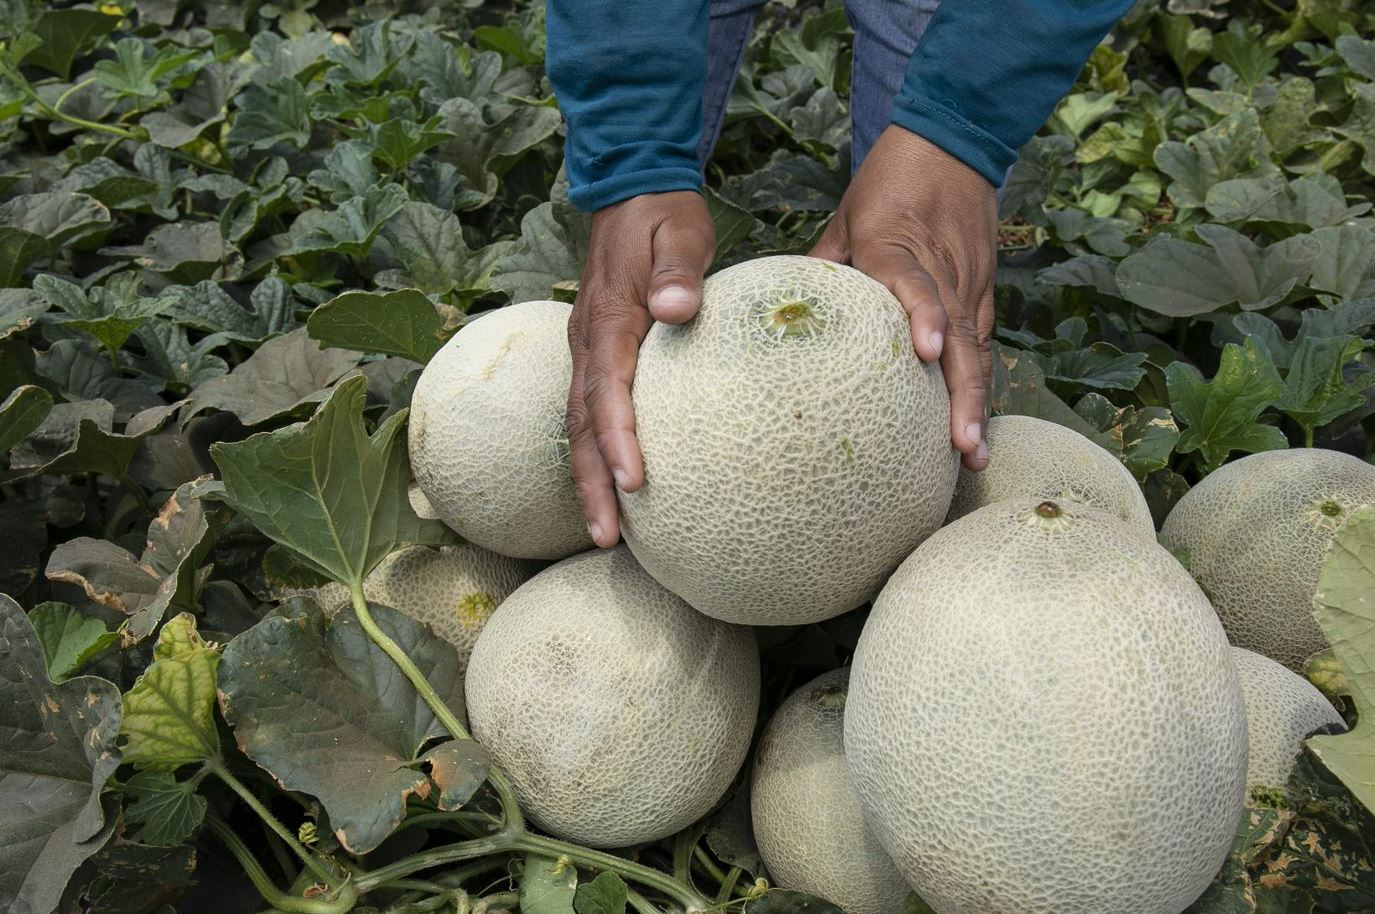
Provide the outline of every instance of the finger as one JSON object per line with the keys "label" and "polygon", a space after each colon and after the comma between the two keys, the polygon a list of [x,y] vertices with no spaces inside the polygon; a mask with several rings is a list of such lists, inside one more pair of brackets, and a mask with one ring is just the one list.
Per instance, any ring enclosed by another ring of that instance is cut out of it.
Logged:
{"label": "finger", "polygon": [[593,434],[583,394],[583,369],[576,362],[570,389],[566,417],[566,425],[575,493],[586,519],[589,534],[597,546],[608,549],[619,541],[617,505],[612,476],[602,457]]}
{"label": "finger", "polygon": [[652,238],[652,269],[649,286],[648,307],[654,319],[665,323],[680,324],[690,320],[700,308],[702,279],[713,258],[715,241],[713,224],[704,210],[698,218],[670,218],[656,228]]}
{"label": "finger", "polygon": [[947,345],[941,363],[951,400],[951,432],[953,445],[962,453],[964,466],[977,471],[987,465],[986,420],[989,384],[984,352],[988,349],[987,333],[980,326],[975,315],[962,310],[950,317]]}
{"label": "finger", "polygon": [[915,349],[923,361],[932,362],[939,360],[945,347],[947,327],[947,309],[956,303],[943,292],[954,284],[943,274],[930,271],[908,250],[897,247],[884,247],[877,250],[856,253],[856,266],[888,288],[901,303],[909,318],[910,331]]}
{"label": "finger", "polygon": [[597,447],[616,484],[622,491],[634,492],[644,484],[643,463],[635,433],[635,424],[631,393],[639,347],[652,322],[647,310],[629,295],[608,292],[592,314],[590,328],[590,344],[583,382],[583,397]]}
{"label": "finger", "polygon": [[829,222],[823,232],[821,237],[809,252],[808,256],[816,257],[838,263],[849,263],[848,239],[845,229],[845,221],[840,213],[836,213]]}

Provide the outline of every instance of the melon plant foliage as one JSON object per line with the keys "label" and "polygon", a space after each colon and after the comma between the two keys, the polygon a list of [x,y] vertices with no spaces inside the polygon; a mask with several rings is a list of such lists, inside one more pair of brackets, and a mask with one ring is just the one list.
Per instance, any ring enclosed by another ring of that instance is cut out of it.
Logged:
{"label": "melon plant foliage", "polygon": [[[418,621],[361,599],[361,578],[394,549],[450,541],[441,525],[417,518],[407,498],[406,409],[421,367],[471,315],[525,299],[571,300],[589,233],[560,173],[562,124],[543,73],[543,3],[135,0],[83,3],[0,0],[0,733],[0,908],[12,912],[259,910],[607,914],[699,907],[763,914],[836,913],[831,903],[769,886],[748,830],[748,793],[741,787],[700,824],[629,854],[602,854],[546,838],[527,826],[500,771],[466,733],[457,655]],[[1072,427],[1113,453],[1142,485],[1157,523],[1192,483],[1242,453],[1315,444],[1371,459],[1375,413],[1375,13],[1358,0],[1245,4],[1223,0],[1145,0],[1129,13],[1016,164],[1001,200],[993,409]],[[1367,509],[1338,538],[1319,588],[1317,617],[1334,647],[1321,680],[1344,704],[1352,732],[1314,738],[1287,788],[1253,797],[1228,863],[1191,912],[1375,910],[1371,515]],[[717,229],[717,265],[807,249],[845,188],[851,36],[839,3],[801,0],[766,7],[748,49],[705,192]],[[762,720],[801,682],[846,663],[855,646],[863,610],[765,641]],[[356,610],[327,617],[298,591],[332,579],[354,590]]]}

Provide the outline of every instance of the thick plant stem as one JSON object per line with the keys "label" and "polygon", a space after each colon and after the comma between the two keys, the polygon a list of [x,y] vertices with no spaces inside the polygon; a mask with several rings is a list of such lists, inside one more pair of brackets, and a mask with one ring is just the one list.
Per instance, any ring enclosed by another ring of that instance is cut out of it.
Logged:
{"label": "thick plant stem", "polygon": [[275,909],[293,914],[343,914],[352,910],[357,900],[357,893],[352,885],[346,884],[337,889],[335,898],[304,898],[286,894],[277,889],[252,853],[242,842],[229,826],[212,813],[206,816],[207,824],[235,858],[263,899]]}
{"label": "thick plant stem", "polygon": [[218,778],[231,788],[302,861],[310,870],[323,880],[325,884],[337,889],[345,883],[335,874],[330,872],[320,861],[317,856],[304,846],[266,807],[252,792],[219,762],[209,762],[208,767]]}
{"label": "thick plant stem", "polygon": [[[400,669],[438,720],[453,737],[460,739],[471,739],[470,735],[454,713],[438,695],[433,687],[406,654],[377,624],[371,615],[360,581],[350,583],[351,601],[360,625],[373,641]],[[497,793],[505,819],[507,831],[524,830],[524,819],[511,784],[495,766],[489,771],[488,780]]]}

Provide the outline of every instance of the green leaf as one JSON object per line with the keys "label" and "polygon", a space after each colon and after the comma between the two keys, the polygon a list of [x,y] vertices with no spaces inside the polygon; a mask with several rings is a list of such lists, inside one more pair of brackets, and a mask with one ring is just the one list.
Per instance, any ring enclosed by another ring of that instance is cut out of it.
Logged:
{"label": "green leaf", "polygon": [[1213,126],[1191,135],[1184,142],[1164,141],[1156,148],[1154,157],[1157,168],[1174,179],[1168,191],[1176,204],[1186,207],[1202,207],[1210,187],[1227,179],[1242,177],[1254,177],[1276,169],[1263,153],[1263,137],[1258,116],[1252,108],[1228,116]]}
{"label": "green leaf", "polygon": [[195,282],[209,278],[232,279],[237,277],[243,265],[243,257],[234,245],[224,239],[218,222],[178,222],[159,225],[138,245],[107,247],[101,252],[112,257],[130,257],[141,267],[166,275],[178,282]]}
{"label": "green leaf", "polygon": [[394,278],[404,287],[417,288],[426,293],[445,295],[456,289],[461,291],[485,287],[485,272],[490,271],[490,264],[484,264],[480,255],[471,251],[463,241],[462,226],[457,215],[426,202],[410,201],[386,223],[374,248],[374,258],[381,254],[399,266]]}
{"label": "green leaf", "polygon": [[1319,229],[1311,235],[1318,244],[1318,253],[1314,262],[1312,276],[1309,282],[1313,288],[1332,293],[1341,299],[1357,299],[1375,295],[1375,231],[1357,223]]}
{"label": "green leaf", "polygon": [[499,26],[484,25],[473,29],[473,39],[479,46],[497,51],[510,56],[523,66],[533,66],[543,63],[543,49],[532,42],[530,36],[511,26]]}
{"label": "green leaf", "polygon": [[[219,675],[220,703],[242,749],[287,789],[303,791],[321,799],[338,839],[351,853],[364,854],[379,845],[403,819],[408,795],[426,796],[435,789],[419,751],[427,741],[446,732],[392,660],[375,645],[350,611],[327,618],[315,611],[267,618],[228,643]],[[457,651],[425,626],[396,610],[374,605],[374,620],[407,654],[445,702],[461,717],[463,702]],[[448,775],[450,759],[442,759],[437,769]]]}
{"label": "green leaf", "polygon": [[1353,512],[1331,542],[1317,585],[1314,615],[1330,643],[1332,651],[1346,673],[1359,722],[1348,734],[1315,736],[1307,742],[1315,754],[1369,810],[1375,811],[1375,506],[1364,506]]}
{"label": "green leaf", "polygon": [[422,124],[407,119],[391,118],[378,125],[368,125],[372,154],[395,171],[400,171],[412,160],[426,151],[454,137],[448,131],[435,129],[441,120],[437,115]]}
{"label": "green leaf", "polygon": [[1242,234],[1220,225],[1204,224],[1196,230],[1207,246],[1165,237],[1155,237],[1143,250],[1122,260],[1115,277],[1125,298],[1149,310],[1175,317],[1185,317],[1208,313],[1235,303],[1245,310],[1263,310],[1278,304],[1311,274],[1320,246],[1312,236],[1297,235],[1262,249]]}
{"label": "green leaf", "polygon": [[1342,125],[1332,128],[1333,132],[1346,138],[1362,148],[1361,164],[1366,173],[1375,175],[1375,83],[1362,83],[1353,87],[1354,104],[1346,120]]}
{"label": "green leaf", "polygon": [[1337,37],[1334,43],[1335,49],[1352,71],[1368,80],[1375,81],[1375,41],[1348,34]]}
{"label": "green leaf", "polygon": [[7,452],[40,426],[52,409],[54,403],[51,396],[45,389],[32,385],[24,385],[15,389],[0,404],[0,454]]}
{"label": "green leaf", "polygon": [[207,809],[207,801],[196,792],[196,778],[178,781],[173,771],[161,769],[148,769],[136,773],[125,782],[123,791],[126,800],[125,817],[129,824],[140,826],[138,836],[142,844],[158,846],[175,846],[186,840],[200,827]]}
{"label": "green leaf", "polygon": [[1314,430],[1365,404],[1364,390],[1375,383],[1375,372],[1365,368],[1353,378],[1346,377],[1346,367],[1367,349],[1367,343],[1353,336],[1321,338],[1300,334],[1285,376],[1285,391],[1274,405],[1301,426],[1310,438]]}
{"label": "green leaf", "polygon": [[104,679],[82,676],[54,685],[45,674],[43,650],[24,611],[10,598],[0,593],[0,728],[7,736],[0,744],[0,907],[7,911],[49,912],[56,909],[66,883],[79,866],[105,844],[115,827],[118,803],[102,801],[102,790],[121,762],[116,743],[122,709],[118,689]]}
{"label": "green leaf", "polygon": [[[236,341],[257,343],[288,329],[293,322],[289,307],[282,313],[266,313],[260,308],[249,309],[242,306],[225,292],[217,281],[205,280],[191,286],[173,286],[164,290],[160,296],[165,304],[165,314],[187,327],[220,335],[224,338]],[[259,297],[259,290],[265,291],[273,285],[283,285],[280,280],[268,279],[254,289],[254,304]]]}
{"label": "green leaf", "polygon": [[47,602],[36,605],[29,613],[29,619],[43,648],[49,678],[56,683],[69,679],[82,667],[115,643],[119,636],[117,632],[108,631],[103,623],[84,614],[68,604],[57,602]]}
{"label": "green leaf", "polygon": [[116,97],[155,98],[161,91],[160,81],[200,55],[196,50],[183,50],[171,45],[157,48],[151,56],[145,56],[146,45],[139,38],[122,38],[115,44],[116,58],[97,61],[92,70],[94,79]]}
{"label": "green leaf", "polygon": [[727,256],[739,244],[749,237],[755,227],[756,219],[750,212],[726,200],[710,188],[705,188],[704,194],[715,228],[716,239],[713,260],[718,261]]}
{"label": "green leaf", "polygon": [[1233,451],[1251,453],[1287,447],[1287,441],[1280,429],[1257,422],[1259,415],[1283,394],[1284,386],[1270,357],[1249,337],[1243,346],[1229,344],[1224,348],[1217,373],[1211,381],[1203,381],[1192,367],[1180,362],[1171,363],[1166,370],[1168,391],[1176,420],[1184,425],[1177,448],[1180,453],[1198,452],[1207,471],[1221,465]]}
{"label": "green leaf", "polygon": [[394,183],[371,188],[364,195],[348,199],[335,210],[310,209],[300,215],[287,235],[286,246],[279,256],[316,252],[331,252],[359,257],[366,256],[375,238],[389,219],[401,211],[409,199],[405,189]]}
{"label": "green leaf", "polygon": [[1233,71],[1248,90],[1253,90],[1278,66],[1277,53],[1258,38],[1259,27],[1253,33],[1241,20],[1233,19],[1230,23],[1227,31],[1216,34],[1213,39],[1213,56],[1224,63]]}
{"label": "green leaf", "polygon": [[257,435],[237,443],[218,443],[210,450],[224,477],[224,499],[270,538],[296,551],[313,569],[338,581],[359,583],[391,550],[406,543],[427,543],[443,538],[439,523],[417,518],[407,496],[410,471],[402,430],[406,411],[395,412],[369,437],[364,428],[362,414],[367,382],[361,376],[341,382],[309,422]]}
{"label": "green leaf", "polygon": [[1167,16],[1158,19],[1165,48],[1179,71],[1182,78],[1187,80],[1191,72],[1207,58],[1212,49],[1212,33],[1205,27],[1194,27],[1192,21],[1186,16]]}
{"label": "green leaf", "polygon": [[993,347],[993,388],[989,406],[995,415],[1029,415],[1066,426],[1090,438],[1094,437],[1095,429],[1046,386],[1045,376],[1038,362],[1038,354],[1017,349],[994,342]]}
{"label": "green leaf", "polygon": [[504,171],[504,163],[536,146],[554,133],[562,122],[558,110],[548,107],[523,105],[498,107],[486,106],[466,95],[445,101],[439,108],[442,129],[459,138],[443,145],[439,154],[455,165],[465,184],[460,204],[461,209],[475,209],[489,204],[497,193],[499,174]]}
{"label": "green leaf", "polygon": [[42,40],[42,45],[30,52],[24,59],[26,65],[42,67],[64,80],[69,79],[72,61],[80,54],[85,52],[101,37],[112,31],[119,22],[119,16],[112,16],[93,10],[79,9],[47,9],[32,27],[32,33]]}
{"label": "green leaf", "polygon": [[86,234],[108,225],[110,218],[109,210],[97,200],[84,194],[68,193],[40,193],[16,196],[0,204],[0,287],[16,286],[27,268],[38,259]]}
{"label": "green leaf", "polygon": [[284,417],[302,415],[328,395],[328,388],[357,365],[361,357],[359,353],[342,350],[325,350],[309,336],[305,327],[263,343],[255,353],[225,376],[211,380],[193,392],[182,412],[183,421],[206,409],[215,409],[234,413],[246,425],[252,426]]}
{"label": "green leaf", "polygon": [[1368,202],[1348,207],[1341,184],[1330,175],[1316,175],[1303,177],[1291,182],[1277,173],[1262,178],[1225,181],[1211,188],[1207,193],[1206,208],[1212,217],[1222,222],[1273,222],[1317,228],[1340,225],[1370,210]]}
{"label": "green leaf", "polygon": [[159,313],[163,306],[159,299],[124,295],[120,289],[109,287],[96,287],[88,293],[76,284],[52,275],[41,275],[34,279],[34,288],[41,293],[48,304],[65,315],[64,326],[90,334],[108,350],[117,350],[149,318]]}
{"label": "green leaf", "polygon": [[433,303],[421,291],[410,289],[383,294],[363,292],[348,292],[335,298],[313,311],[307,322],[307,332],[325,348],[338,347],[366,353],[379,353],[398,356],[425,364],[444,342],[443,321]]}
{"label": "green leaf", "polygon": [[[26,466],[24,462],[12,460],[11,467],[21,471],[18,475],[24,478],[43,475],[95,473],[115,478],[124,477],[140,445],[142,438],[153,429],[139,435],[124,435],[107,432],[91,419],[81,418],[77,427],[74,442],[70,448],[39,464]],[[59,409],[70,404],[57,404],[32,437],[40,437],[51,419],[61,423],[67,412]]]}
{"label": "green leaf", "polygon": [[525,914],[574,914],[574,903],[578,882],[576,865],[563,858],[557,860],[533,854],[526,856],[520,890],[520,910]]}
{"label": "green leaf", "polygon": [[515,302],[545,299],[552,297],[555,290],[570,291],[575,289],[590,240],[590,217],[575,210],[565,202],[551,201],[542,204],[527,213],[522,220],[520,240],[512,250],[498,260],[492,272],[491,281],[492,288],[504,292]]}
{"label": "green leaf", "polygon": [[228,145],[248,150],[263,150],[280,143],[287,143],[298,148],[305,148],[309,143],[312,126],[304,87],[296,78],[284,77],[271,82],[268,86],[256,85],[247,86],[234,100],[239,109],[227,137]]}
{"label": "green leaf", "polygon": [[1166,466],[1181,434],[1169,410],[1162,407],[1118,407],[1102,395],[1090,392],[1075,404],[1074,411],[1097,430],[1092,438],[1121,461],[1139,480]]}
{"label": "green leaf", "polygon": [[121,733],[126,739],[123,749],[124,762],[143,768],[174,769],[184,764],[215,760],[219,758],[219,736],[215,721],[216,671],[221,661],[219,653],[202,641],[197,632],[194,616],[184,612],[163,625],[153,652],[154,660],[124,696],[124,716]]}
{"label": "green leaf", "polygon": [[573,901],[573,908],[576,914],[621,914],[625,911],[628,899],[628,888],[619,875],[610,871],[605,871],[596,876],[593,880],[578,885]]}

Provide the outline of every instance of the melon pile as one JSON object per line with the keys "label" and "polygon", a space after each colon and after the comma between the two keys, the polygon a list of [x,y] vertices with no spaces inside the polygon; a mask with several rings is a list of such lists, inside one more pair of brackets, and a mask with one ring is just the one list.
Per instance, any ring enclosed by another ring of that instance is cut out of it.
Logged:
{"label": "melon pile", "polygon": [[[571,369],[564,336],[569,306],[535,301],[476,318],[441,349],[417,385],[409,435],[419,502],[459,533],[494,581],[472,645],[449,589],[423,580],[446,566],[436,558],[391,566],[386,591],[470,654],[465,695],[474,733],[509,779],[533,823],[556,836],[607,849],[656,841],[693,824],[718,805],[750,756],[762,686],[755,627],[816,623],[872,603],[851,664],[801,686],[774,712],[756,746],[748,785],[758,848],[775,883],[831,899],[851,914],[899,914],[919,900],[940,914],[1181,914],[1214,879],[1235,837],[1249,787],[1282,785],[1307,734],[1344,724],[1327,700],[1294,671],[1324,645],[1309,613],[1319,565],[1335,530],[1357,505],[1375,502],[1375,468],[1349,456],[1311,449],[1249,456],[1217,471],[1177,503],[1158,538],[1139,484],[1111,454],[1077,432],[1031,417],[1001,416],[988,423],[989,469],[962,472],[949,440],[949,400],[940,371],[915,357],[905,311],[887,290],[852,268],[804,257],[770,257],[722,270],[706,282],[700,314],[685,326],[654,325],[643,346],[632,393],[647,482],[635,494],[619,493],[625,545],[592,550],[577,506],[561,422]],[[530,577],[493,564],[499,558],[559,560]]]}

